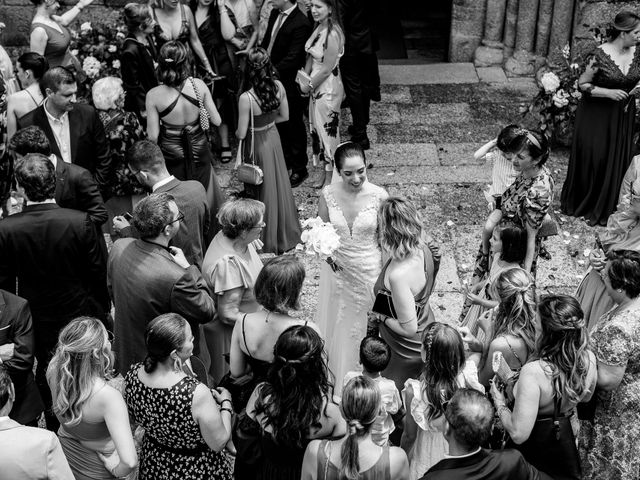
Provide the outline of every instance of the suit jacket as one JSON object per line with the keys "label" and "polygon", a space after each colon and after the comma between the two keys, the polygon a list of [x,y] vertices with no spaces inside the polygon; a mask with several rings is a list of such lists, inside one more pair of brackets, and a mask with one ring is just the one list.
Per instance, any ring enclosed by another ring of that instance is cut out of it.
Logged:
{"label": "suit jacket", "polygon": [[109,308],[109,299],[106,284],[106,248],[103,236],[98,236],[97,229],[86,213],[60,207],[54,203],[27,205],[22,212],[8,217],[0,221],[0,288],[16,294],[16,278],[19,284],[19,295],[29,302],[36,332],[40,322],[50,322],[65,323],[79,316],[88,315],[104,319]]}
{"label": "suit jacket", "polygon": [[547,474],[540,472],[526,461],[520,452],[513,450],[493,450],[482,449],[475,454],[468,457],[458,458],[445,458],[428,470],[421,480],[528,480],[553,480]]}
{"label": "suit jacket", "polygon": [[[121,56],[121,70],[123,83],[123,87],[126,93],[124,110],[134,112],[140,116],[140,112],[145,111],[145,103],[146,93],[151,89],[158,85],[158,83],[155,72],[154,62],[155,52],[151,52],[142,44],[136,40],[131,38],[126,38],[123,44]],[[153,49],[153,43],[151,40],[148,45]]]}
{"label": "suit jacket", "polygon": [[379,45],[374,26],[376,22],[376,18],[380,13],[379,3],[378,0],[338,0],[339,14],[345,35],[345,55],[374,54],[379,49]]}
{"label": "suit jacket", "polygon": [[101,195],[93,178],[90,172],[84,168],[77,165],[66,163],[58,158],[56,164],[56,183],[55,200],[58,205],[64,208],[79,210],[87,213],[92,221],[99,227],[106,222],[108,218],[108,214]]}
{"label": "suit jacket", "polygon": [[[109,151],[109,144],[105,134],[104,128],[97,112],[93,107],[83,104],[76,104],[69,114],[71,162],[87,169],[93,174],[100,189],[104,193],[108,185],[109,179],[113,168]],[[45,112],[44,103],[18,120],[18,127],[22,128],[33,125],[40,127],[45,133],[50,143],[52,151],[58,158],[62,158],[59,148]]]}
{"label": "suit jacket", "polygon": [[10,417],[20,423],[30,423],[43,412],[44,407],[33,376],[34,352],[34,341],[31,312],[27,301],[6,291],[0,290],[0,346],[9,343],[14,343],[14,354],[12,358],[3,362],[9,374],[14,385],[16,397],[13,407],[10,413]]}
{"label": "suit jacket", "polygon": [[[279,75],[280,79],[285,87],[288,88],[295,84],[295,78],[298,70],[305,66],[306,59],[305,44],[312,32],[312,27],[309,21],[299,8],[295,8],[286,18],[282,24],[276,36],[271,52],[271,60]],[[280,11],[274,8],[271,13],[265,35],[261,46],[266,49],[270,43],[272,30]]]}
{"label": "suit jacket", "polygon": [[55,433],[41,428],[23,426],[11,419],[1,418],[0,426],[0,477],[4,479],[21,480],[47,479],[52,480],[74,480],[74,477]]}
{"label": "suit jacket", "polygon": [[182,315],[190,324],[195,337],[194,346],[198,346],[199,324],[212,320],[215,313],[215,306],[200,272],[194,264],[185,270],[174,262],[170,253],[163,247],[140,239],[124,238],[115,242],[109,255],[108,266],[108,285],[115,307],[114,350],[116,357],[116,370],[125,374],[133,363],[144,360],[146,353],[144,334],[147,324],[159,315],[172,312]]}
{"label": "suit jacket", "polygon": [[[203,260],[206,243],[205,239],[210,231],[210,215],[205,190],[200,182],[192,180],[182,181],[174,178],[168,183],[158,188],[154,193],[166,192],[172,195],[180,212],[186,217],[180,223],[179,231],[171,241],[171,245],[181,248],[189,262],[201,268]],[[132,237],[139,238],[138,232],[132,227],[127,227],[120,232],[120,237]]]}

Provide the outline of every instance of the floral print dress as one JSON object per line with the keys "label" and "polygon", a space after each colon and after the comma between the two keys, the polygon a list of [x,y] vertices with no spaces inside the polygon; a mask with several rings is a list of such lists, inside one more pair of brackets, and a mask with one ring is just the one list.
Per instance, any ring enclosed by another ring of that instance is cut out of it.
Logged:
{"label": "floral print dress", "polygon": [[[312,135],[316,134],[319,139],[320,150],[327,162],[332,162],[334,153],[340,141],[339,128],[340,108],[344,95],[344,89],[338,66],[340,58],[344,52],[344,41],[337,31],[332,31],[331,35],[339,38],[339,53],[332,71],[326,79],[310,93],[309,120]],[[305,45],[305,50],[313,59],[311,76],[315,75],[322,67],[327,41],[327,28],[317,27]]]}
{"label": "floral print dress", "polygon": [[640,307],[633,308],[617,313],[615,308],[604,314],[592,332],[592,347],[599,362],[612,366],[625,367],[624,375],[618,387],[611,391],[598,390],[594,422],[581,421],[579,449],[585,480],[593,479],[604,480],[630,480],[640,478]]}
{"label": "floral print dress", "polygon": [[197,379],[187,376],[171,387],[167,388],[151,388],[143,384],[137,376],[142,364],[138,363],[132,367],[125,377],[125,398],[131,419],[145,429],[140,455],[138,480],[232,480],[231,465],[223,453],[214,452],[205,443],[191,410],[194,392],[199,383]]}

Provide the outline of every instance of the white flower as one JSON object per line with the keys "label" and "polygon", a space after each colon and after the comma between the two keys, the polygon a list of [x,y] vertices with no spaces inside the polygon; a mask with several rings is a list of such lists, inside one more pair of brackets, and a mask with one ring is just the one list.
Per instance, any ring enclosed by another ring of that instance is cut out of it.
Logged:
{"label": "white flower", "polygon": [[332,224],[323,222],[320,217],[303,220],[302,225],[305,229],[300,236],[304,246],[299,248],[304,249],[307,254],[319,256],[321,258],[327,258],[339,247],[340,239]]}
{"label": "white flower", "polygon": [[551,72],[546,72],[541,78],[541,83],[546,93],[553,93],[558,89],[560,85],[560,81],[558,77],[555,73]]}
{"label": "white flower", "polygon": [[567,92],[562,89],[560,89],[554,94],[552,100],[555,106],[559,108],[565,107],[569,102],[569,94],[567,94]]}
{"label": "white flower", "polygon": [[120,69],[121,65],[120,61],[118,60],[114,60],[112,63],[112,67],[115,69]]}
{"label": "white flower", "polygon": [[91,31],[92,29],[91,22],[85,22],[81,24],[80,28],[81,32],[85,33]]}
{"label": "white flower", "polygon": [[71,55],[76,56],[79,54],[79,50],[77,49],[73,49],[70,51]]}
{"label": "white flower", "polygon": [[572,63],[570,66],[571,69],[575,71],[577,71],[579,69],[579,65],[576,63]]}
{"label": "white flower", "polygon": [[117,47],[114,45],[109,45],[108,50],[108,52],[113,53],[115,53],[117,51]]}
{"label": "white flower", "polygon": [[576,90],[572,92],[571,91],[571,96],[576,99],[581,99],[582,95],[582,93],[580,91]]}
{"label": "white flower", "polygon": [[123,32],[119,31],[116,34],[116,38],[124,39],[126,36]]}
{"label": "white flower", "polygon": [[568,60],[570,56],[570,48],[569,44],[568,44],[563,47],[562,52],[561,52],[563,57]]}
{"label": "white flower", "polygon": [[82,68],[89,78],[94,78],[98,76],[101,68],[101,64],[95,57],[91,56],[87,56],[83,61]]}

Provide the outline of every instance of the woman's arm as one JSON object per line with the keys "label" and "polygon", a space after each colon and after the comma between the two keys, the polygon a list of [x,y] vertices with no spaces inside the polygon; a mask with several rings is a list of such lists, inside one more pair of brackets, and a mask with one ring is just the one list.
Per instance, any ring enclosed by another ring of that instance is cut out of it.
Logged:
{"label": "woman's arm", "polygon": [[189,42],[196,55],[200,60],[206,71],[214,76],[215,74],[205,53],[198,35],[196,26],[193,14],[190,9],[180,5],[180,6],[184,11],[189,27]]}
{"label": "woman's arm", "polygon": [[488,142],[477,150],[474,154],[474,159],[477,160],[486,156],[489,151],[496,147],[497,143],[497,138],[494,139]]}
{"label": "woman's arm", "polygon": [[243,319],[234,324],[231,340],[230,351],[230,372],[232,377],[238,378],[247,373],[248,365],[246,361],[246,356],[241,347],[242,335],[242,329]]}
{"label": "woman's arm", "polygon": [[234,36],[236,32],[236,28],[229,16],[225,5],[224,0],[217,0],[216,3],[218,9],[220,20],[221,35],[226,42],[230,41]]}
{"label": "woman's arm", "polygon": [[623,100],[629,96],[624,90],[616,89],[610,89],[596,86],[593,82],[595,75],[598,70],[596,58],[594,56],[587,64],[584,71],[580,76],[578,81],[580,90],[594,97],[607,98],[614,100]]}
{"label": "woman's arm", "polygon": [[525,365],[520,372],[520,376],[515,389],[516,395],[514,408],[512,413],[506,406],[506,401],[503,393],[499,391],[495,383],[491,386],[491,392],[497,412],[507,432],[516,444],[521,444],[528,439],[534,426],[539,409],[540,393],[539,376],[545,373],[535,371],[540,368],[538,362]]}
{"label": "woman's arm", "polygon": [[64,26],[68,26],[71,22],[72,23],[85,7],[91,4],[94,0],[80,0],[76,5],[60,16],[57,16],[53,19]]}
{"label": "woman's arm", "polygon": [[408,277],[407,272],[402,269],[397,269],[389,273],[389,284],[393,302],[398,319],[388,318],[384,319],[384,324],[392,331],[404,337],[411,337],[416,334],[418,327],[418,321],[416,311],[415,299],[411,289],[410,280]]}
{"label": "woman's arm", "polygon": [[603,390],[608,391],[614,390],[620,385],[626,369],[626,365],[622,366],[614,366],[605,364],[598,360],[597,365],[598,365],[597,374],[597,387]]}
{"label": "woman's arm", "polygon": [[239,308],[244,290],[243,286],[223,292],[219,297],[218,302],[218,317],[225,325],[234,325],[240,317],[240,312]]}
{"label": "woman's arm", "polygon": [[[192,414],[194,419],[199,426],[203,438],[210,449],[219,452],[225,447],[231,436],[231,405],[230,396],[227,391],[223,389],[221,394],[216,391],[211,391],[203,384],[199,384],[194,393],[192,404]],[[217,399],[213,396],[218,396],[221,403],[224,398],[230,400],[225,402],[219,407]]]}
{"label": "woman's arm", "polygon": [[316,480],[317,476],[317,457],[321,440],[312,440],[308,445],[303,458],[302,471],[301,476],[301,480]]}
{"label": "woman's arm", "polygon": [[[138,460],[130,424],[128,411],[124,400],[121,394],[111,386],[107,386],[101,390],[97,399],[98,403],[98,407],[102,412],[107,428],[112,439],[117,453],[117,458],[113,456],[105,457],[101,458],[111,473],[116,477],[124,477],[134,470],[138,464]],[[109,461],[110,459],[114,464],[110,466]],[[118,463],[114,462],[119,459]]]}
{"label": "woman's arm", "polygon": [[288,100],[282,84],[277,80],[276,83],[278,90],[278,94],[280,99],[280,103],[277,115],[274,119],[274,122],[277,123],[285,122],[289,120],[289,111]]}
{"label": "woman's arm", "polygon": [[9,96],[7,103],[7,139],[7,144],[17,130],[17,120],[15,112],[16,94],[12,94],[14,95]]}
{"label": "woman's arm", "polygon": [[31,33],[30,38],[30,50],[41,55],[44,55],[46,48],[48,40],[48,36],[44,28],[40,27],[35,27]]}
{"label": "woman's arm", "polygon": [[256,42],[258,37],[259,27],[259,20],[258,16],[257,9],[253,0],[245,0],[249,16],[253,29],[252,35],[251,35],[245,48],[236,52],[235,55],[246,55],[254,46]]}
{"label": "woman's arm", "polygon": [[250,119],[250,102],[249,97],[250,93],[246,92],[240,96],[238,103],[238,124],[236,132],[236,137],[241,140],[246,137]]}
{"label": "woman's arm", "polygon": [[213,125],[218,126],[221,124],[221,117],[216,107],[211,94],[206,84],[202,80],[198,79],[194,79],[200,92],[204,92],[202,97],[205,108],[210,116],[210,120]]}
{"label": "woman's arm", "polygon": [[334,30],[329,36],[323,58],[321,68],[311,77],[310,84],[301,86],[301,90],[303,93],[307,93],[318,88],[329,76],[335,67],[340,51],[340,43],[339,34]]}
{"label": "woman's arm", "polygon": [[148,139],[152,141],[157,143],[159,135],[160,127],[160,118],[155,103],[155,99],[154,99],[157,87],[148,92],[146,96],[145,103],[145,108],[147,115],[147,131]]}
{"label": "woman's arm", "polygon": [[330,222],[328,208],[323,194],[322,193],[319,197],[318,211],[318,215],[323,221],[324,222]]}
{"label": "woman's arm", "polygon": [[524,268],[527,272],[531,272],[533,261],[535,256],[536,238],[539,228],[535,228],[529,225],[528,221],[526,225],[527,240],[527,244],[525,257],[524,264]]}
{"label": "woman's arm", "polygon": [[410,411],[413,398],[413,390],[409,385],[405,384],[405,389],[403,390],[404,404],[407,411],[404,418],[404,429],[401,438],[400,447],[408,454],[414,444],[417,434],[418,427]]}

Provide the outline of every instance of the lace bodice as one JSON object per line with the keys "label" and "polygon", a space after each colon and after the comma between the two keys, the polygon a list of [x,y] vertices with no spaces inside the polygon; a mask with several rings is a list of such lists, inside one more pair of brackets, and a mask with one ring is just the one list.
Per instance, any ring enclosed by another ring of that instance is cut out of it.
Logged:
{"label": "lace bodice", "polygon": [[602,48],[596,48],[591,54],[594,61],[593,66],[597,69],[592,82],[595,86],[630,91],[640,80],[640,48],[636,48],[633,60],[626,75],[621,71],[619,66],[614,61]]}

